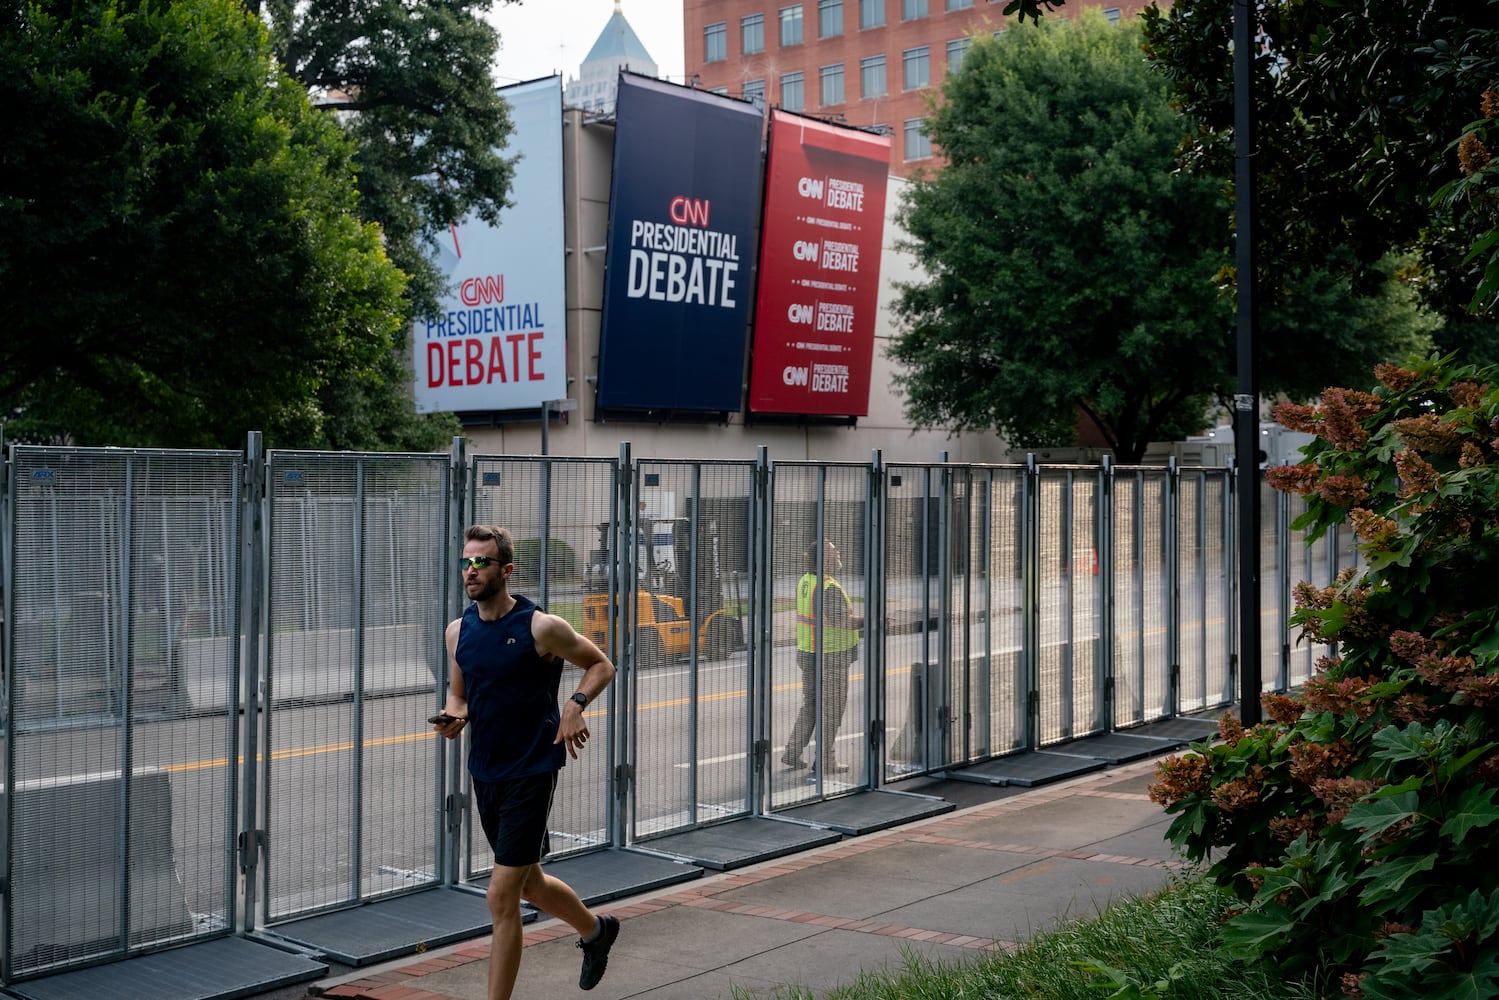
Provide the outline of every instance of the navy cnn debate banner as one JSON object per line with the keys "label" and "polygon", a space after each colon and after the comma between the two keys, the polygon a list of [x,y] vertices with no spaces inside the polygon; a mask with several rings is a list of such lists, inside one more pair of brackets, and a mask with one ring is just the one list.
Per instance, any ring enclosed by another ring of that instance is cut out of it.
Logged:
{"label": "navy cnn debate banner", "polygon": [[738,411],[741,406],[756,226],[760,193],[762,114],[754,105],[640,76],[622,73],[619,80],[597,398],[600,409]]}

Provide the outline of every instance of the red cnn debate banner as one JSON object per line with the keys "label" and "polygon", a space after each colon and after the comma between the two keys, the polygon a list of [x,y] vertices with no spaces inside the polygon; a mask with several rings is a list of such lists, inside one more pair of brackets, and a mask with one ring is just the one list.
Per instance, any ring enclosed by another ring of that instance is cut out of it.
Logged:
{"label": "red cnn debate banner", "polygon": [[755,412],[855,416],[867,416],[876,319],[890,141],[889,137],[832,125],[780,111],[772,111],[748,408]]}

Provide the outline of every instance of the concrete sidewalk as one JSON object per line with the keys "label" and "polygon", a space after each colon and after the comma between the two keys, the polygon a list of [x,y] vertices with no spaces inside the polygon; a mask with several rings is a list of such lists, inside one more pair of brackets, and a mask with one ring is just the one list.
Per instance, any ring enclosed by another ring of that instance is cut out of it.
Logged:
{"label": "concrete sidewalk", "polygon": [[[900,967],[909,952],[944,961],[963,961],[1016,943],[1066,920],[1092,917],[1112,899],[1149,893],[1169,882],[1181,866],[1164,837],[1170,818],[1145,794],[1157,761],[1152,758],[1031,790],[944,782],[898,786],[904,790],[947,795],[961,808],[945,815],[729,872],[598,907],[622,919],[622,928],[603,981],[588,995],[576,989],[580,958],[571,929],[549,917],[527,927],[516,998],[588,997],[699,1000],[730,996],[735,988],[763,994],[790,983],[820,992],[872,970]],[[485,937],[310,984],[310,995],[377,1000],[484,1000],[489,940]]]}

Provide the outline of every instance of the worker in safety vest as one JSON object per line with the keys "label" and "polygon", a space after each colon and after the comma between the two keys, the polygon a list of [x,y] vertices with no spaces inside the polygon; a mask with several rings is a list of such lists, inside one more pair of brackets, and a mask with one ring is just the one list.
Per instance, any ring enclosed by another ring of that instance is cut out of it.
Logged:
{"label": "worker in safety vest", "polygon": [[832,575],[843,568],[838,548],[831,540],[820,545],[814,540],[805,552],[806,569],[797,586],[797,658],[802,677],[802,705],[781,759],[788,768],[799,769],[807,766],[801,754],[810,741],[819,717],[818,705],[821,701],[821,723],[818,732],[819,753],[823,775],[848,772],[849,766],[837,763],[833,747],[846,708],[850,668],[857,658],[859,633],[864,624],[864,616],[853,613],[851,598]]}

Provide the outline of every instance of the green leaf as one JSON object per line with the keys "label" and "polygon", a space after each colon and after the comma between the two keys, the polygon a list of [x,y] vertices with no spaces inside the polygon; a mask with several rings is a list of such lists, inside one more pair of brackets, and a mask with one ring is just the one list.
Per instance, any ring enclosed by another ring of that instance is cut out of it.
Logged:
{"label": "green leaf", "polygon": [[1487,786],[1474,785],[1465,788],[1448,814],[1440,829],[1441,834],[1451,839],[1454,845],[1460,845],[1470,831],[1488,826],[1499,820],[1499,806],[1494,805],[1495,789]]}
{"label": "green leaf", "polygon": [[1404,820],[1418,815],[1419,796],[1415,791],[1363,801],[1354,805],[1343,821],[1343,825],[1362,830],[1360,842],[1367,843],[1389,828]]}
{"label": "green leaf", "polygon": [[1279,946],[1293,930],[1296,925],[1284,907],[1270,906],[1245,910],[1226,923],[1222,930],[1225,952],[1231,957],[1247,960],[1254,960]]}
{"label": "green leaf", "polygon": [[1410,887],[1411,880],[1433,869],[1436,859],[1431,853],[1415,853],[1408,855],[1398,855],[1379,862],[1366,870],[1364,877],[1366,887],[1360,898],[1367,906],[1378,906],[1413,894],[1423,887],[1419,884]]}

